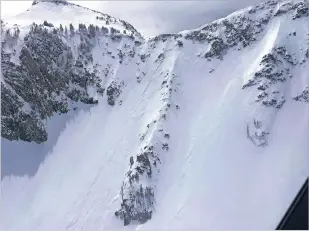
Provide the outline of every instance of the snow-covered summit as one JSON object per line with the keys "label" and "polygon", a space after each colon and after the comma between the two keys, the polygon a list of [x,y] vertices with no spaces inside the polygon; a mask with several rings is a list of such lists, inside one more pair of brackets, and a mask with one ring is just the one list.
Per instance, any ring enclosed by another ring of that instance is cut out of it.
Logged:
{"label": "snow-covered summit", "polygon": [[56,4],[66,4],[64,5],[70,4],[65,0],[34,0],[32,4],[33,5],[35,5],[41,2],[48,2]]}
{"label": "snow-covered summit", "polygon": [[77,4],[70,3],[65,0],[34,0],[33,3],[28,10],[16,16],[9,18],[5,20],[5,24],[9,26],[16,25],[24,28],[34,23],[41,24],[45,21],[49,22],[54,28],[59,28],[60,24],[64,27],[69,28],[70,23],[77,29],[80,23],[84,24],[87,26],[91,24],[101,27],[103,26],[107,28],[113,28],[120,31],[121,34],[133,35],[138,37],[142,37],[140,35],[134,27],[128,23],[122,20],[100,12],[81,6]]}

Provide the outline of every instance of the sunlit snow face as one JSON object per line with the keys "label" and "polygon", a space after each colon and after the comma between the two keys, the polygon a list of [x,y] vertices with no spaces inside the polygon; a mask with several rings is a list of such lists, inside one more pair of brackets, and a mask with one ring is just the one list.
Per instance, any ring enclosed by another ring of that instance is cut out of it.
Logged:
{"label": "sunlit snow face", "polygon": [[[247,6],[261,2],[263,0],[228,0],[224,1],[69,1],[77,4],[112,15],[112,16],[120,18],[130,23],[138,30],[146,36],[150,36],[162,33],[171,33],[178,32],[182,30],[191,29],[225,16],[230,13]],[[1,17],[4,18],[15,15],[27,9],[31,5],[32,1],[1,1]]]}

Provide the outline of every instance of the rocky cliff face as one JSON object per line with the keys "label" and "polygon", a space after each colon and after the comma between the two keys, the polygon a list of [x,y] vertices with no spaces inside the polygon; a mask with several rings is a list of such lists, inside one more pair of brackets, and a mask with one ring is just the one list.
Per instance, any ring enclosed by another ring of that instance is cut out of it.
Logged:
{"label": "rocky cliff face", "polygon": [[[129,23],[93,11],[93,19],[102,24],[83,23],[63,25],[56,25],[54,21],[47,19],[40,23],[36,22],[25,26],[8,24],[4,22],[1,25],[2,35],[1,60],[2,70],[1,89],[2,137],[6,139],[40,143],[44,142],[49,138],[44,125],[53,115],[66,113],[77,108],[76,102],[93,105],[106,103],[112,107],[121,106],[125,101],[123,94],[130,82],[140,83],[146,78],[152,78],[151,67],[156,70],[163,67],[158,78],[152,82],[160,81],[159,86],[160,108],[149,122],[140,135],[140,149],[136,153],[132,153],[120,192],[121,198],[120,206],[114,215],[128,225],[133,222],[144,223],[151,218],[155,210],[156,179],[159,179],[162,156],[169,152],[171,136],[166,121],[169,116],[177,114],[181,108],[176,99],[180,94],[182,81],[169,64],[176,61],[169,57],[168,51],[187,52],[182,50],[187,46],[200,46],[199,53],[194,55],[206,63],[225,62],[225,56],[232,51],[240,51],[254,47],[259,41],[272,39],[265,37],[269,28],[275,26],[277,18],[286,17],[287,22],[308,19],[308,0],[301,1],[268,1],[260,5],[238,12],[197,29],[176,34],[163,34],[145,41]],[[285,41],[274,42],[258,62],[258,67],[251,70],[241,90],[248,91],[254,95],[253,103],[257,103],[262,108],[271,110],[275,113],[282,108],[289,97],[300,103],[308,103],[308,85],[292,98],[286,91],[287,86],[293,78],[297,78],[298,69],[306,67],[308,60],[308,49],[302,45],[301,50],[290,44],[309,35],[300,35],[298,31],[285,31],[286,35]],[[252,123],[247,124],[247,137],[255,146],[267,147],[270,127],[262,118],[252,118]],[[43,4],[52,4],[64,7],[79,7],[62,1],[34,1],[32,6],[37,7]],[[209,72],[210,77],[216,71],[213,67]],[[136,75],[132,76],[129,66]]]}

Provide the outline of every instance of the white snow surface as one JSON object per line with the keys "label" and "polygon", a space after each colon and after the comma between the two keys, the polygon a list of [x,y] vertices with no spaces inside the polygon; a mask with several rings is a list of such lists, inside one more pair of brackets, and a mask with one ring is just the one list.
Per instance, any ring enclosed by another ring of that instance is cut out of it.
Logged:
{"label": "white snow surface", "polygon": [[[184,47],[179,49],[174,41],[162,42],[152,49],[145,43],[140,49],[144,51],[151,50],[150,58],[136,70],[137,57],[120,65],[100,57],[102,47],[98,46],[94,54],[94,61],[104,66],[108,61],[112,66],[115,75],[102,81],[107,84],[113,79],[124,80],[125,86],[121,95],[122,105],[108,106],[105,95],[102,99],[98,96],[100,103],[88,111],[81,111],[69,117],[62,117],[62,123],[66,123],[46,158],[33,177],[6,176],[2,181],[1,230],[170,230],[243,229],[274,229],[282,217],[304,181],[308,175],[308,125],[308,104],[291,99],[308,85],[308,61],[295,67],[292,79],[287,81],[282,89],[287,101],[281,109],[267,108],[254,101],[254,89],[242,89],[243,85],[254,71],[258,70],[261,58],[277,45],[294,46],[288,34],[296,30],[298,43],[295,47],[295,55],[302,55],[300,47],[307,48],[307,39],[308,27],[304,18],[293,21],[283,16],[274,18],[265,29],[262,39],[252,45],[241,50],[230,49],[222,61],[214,58],[210,63],[196,55],[205,49],[204,45],[183,39]],[[160,128],[170,134],[169,151],[162,151],[159,177],[155,181],[156,209],[151,220],[142,225],[131,225],[124,227],[122,222],[115,217],[114,213],[120,206],[120,186],[129,167],[129,158],[137,153],[147,139],[161,143]],[[256,118],[262,120],[270,134],[267,147],[257,147],[246,136],[246,126]],[[162,100],[162,81],[166,80],[166,73],[174,74],[173,85],[173,93],[168,100],[171,106],[166,119],[154,124],[154,120],[159,121],[165,101]],[[54,23],[72,22],[76,18],[80,23],[87,18],[87,14],[74,14],[62,9],[62,15]],[[33,7],[33,11],[42,4],[41,14],[31,14],[31,20],[35,18],[42,19],[42,15],[53,14],[53,8],[49,2],[43,2]],[[29,151],[36,152],[37,145],[18,142],[20,147],[13,151],[21,153],[26,144]],[[152,132],[146,136],[142,144],[138,136],[145,131],[148,123]],[[157,55],[164,51],[165,59],[161,62],[155,62]],[[138,84],[136,77],[143,70],[146,74]],[[13,142],[1,148],[9,152],[14,145]],[[15,18],[19,22],[24,21],[23,14]],[[49,127],[49,134],[60,128]],[[52,124],[56,118],[52,118],[47,124]]]}

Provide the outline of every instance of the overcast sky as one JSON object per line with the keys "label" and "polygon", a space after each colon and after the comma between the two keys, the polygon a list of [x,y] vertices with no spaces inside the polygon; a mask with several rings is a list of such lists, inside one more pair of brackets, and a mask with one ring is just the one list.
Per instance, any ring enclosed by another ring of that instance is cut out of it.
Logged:
{"label": "overcast sky", "polygon": [[[151,36],[161,33],[170,33],[177,32],[188,29],[192,29],[226,16],[231,13],[239,9],[262,2],[262,0],[226,0],[224,1],[217,0],[213,1],[70,1],[87,7],[93,9],[109,14],[115,17],[120,18],[130,23],[143,34]],[[31,6],[32,1],[23,1],[1,0],[1,18],[5,19],[5,18],[16,15]]]}

